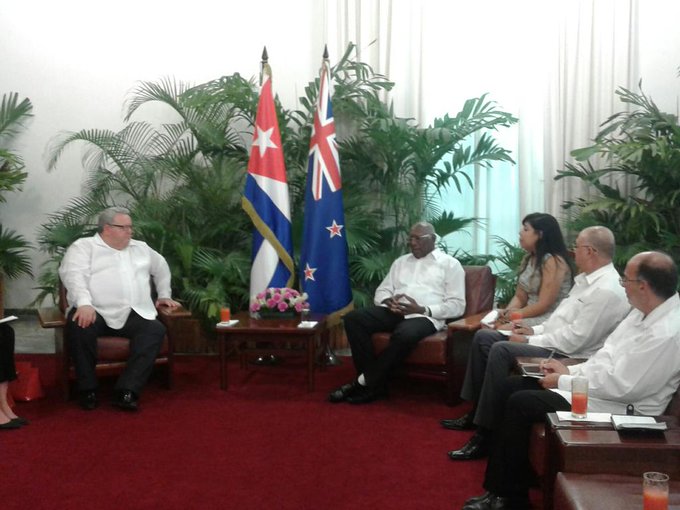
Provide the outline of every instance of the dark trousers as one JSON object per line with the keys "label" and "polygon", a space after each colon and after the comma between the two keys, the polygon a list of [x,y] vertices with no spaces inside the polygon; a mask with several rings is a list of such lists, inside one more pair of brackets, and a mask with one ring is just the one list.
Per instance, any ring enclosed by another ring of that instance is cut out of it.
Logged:
{"label": "dark trousers", "polygon": [[[363,374],[369,386],[378,387],[385,385],[391,373],[410,353],[420,340],[436,332],[435,326],[427,318],[421,317],[405,319],[400,315],[393,313],[384,307],[373,306],[367,308],[355,310],[347,314],[343,320],[346,333],[352,352],[353,361],[358,375]],[[387,348],[377,357],[375,353],[371,337],[376,332],[391,332],[390,341]]]}
{"label": "dark trousers", "polygon": [[508,377],[516,366],[516,356],[523,356],[546,357],[550,355],[551,350],[542,347],[506,341],[507,337],[493,330],[486,329],[479,331],[475,334],[468,359],[468,363],[461,395],[465,399],[475,402],[474,423],[486,429],[493,429],[498,427],[503,414],[503,389]]}
{"label": "dark trousers", "polygon": [[541,389],[537,379],[518,376],[513,376],[507,379],[502,399],[504,412],[500,427],[492,433],[492,448],[485,473],[484,488],[488,491],[500,496],[523,498],[527,496],[532,479],[528,453],[530,434],[533,424],[545,421],[547,412],[568,411],[571,407],[568,401],[554,391]]}
{"label": "dark trousers", "polygon": [[0,383],[12,381],[17,378],[14,360],[15,334],[13,329],[9,324],[5,323],[0,325]]}
{"label": "dark trousers", "polygon": [[124,371],[119,378],[115,386],[115,390],[131,390],[138,396],[150,375],[156,358],[160,350],[165,334],[165,327],[160,321],[144,319],[132,310],[126,322],[122,328],[117,330],[107,326],[103,318],[98,314],[94,323],[84,329],[71,319],[76,310],[74,308],[69,314],[67,322],[68,334],[71,352],[75,367],[79,391],[91,391],[97,388],[97,381],[95,367],[97,359],[97,338],[101,336],[118,336],[130,339],[130,355]]}

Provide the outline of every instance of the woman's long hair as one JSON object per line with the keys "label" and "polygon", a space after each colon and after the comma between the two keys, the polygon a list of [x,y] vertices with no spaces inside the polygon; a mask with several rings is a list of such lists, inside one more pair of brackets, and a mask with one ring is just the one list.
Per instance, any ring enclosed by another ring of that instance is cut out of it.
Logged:
{"label": "woman's long hair", "polygon": [[[534,255],[535,257],[535,264],[538,264],[539,270],[542,274],[543,259],[547,253],[560,258],[568,265],[572,278],[574,273],[570,257],[561,230],[557,221],[552,215],[545,213],[530,213],[522,220],[522,224],[528,223],[537,233],[540,236],[536,243]],[[519,273],[524,270],[531,259],[532,255],[528,253],[521,262]]]}

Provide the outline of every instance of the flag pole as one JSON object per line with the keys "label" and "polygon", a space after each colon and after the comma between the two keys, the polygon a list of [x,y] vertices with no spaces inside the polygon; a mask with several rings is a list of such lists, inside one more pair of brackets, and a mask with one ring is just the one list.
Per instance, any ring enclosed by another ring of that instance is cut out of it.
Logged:
{"label": "flag pole", "polygon": [[268,55],[266,45],[263,48],[261,59],[260,79],[259,81],[260,86],[262,86],[264,79],[265,74],[271,78],[271,68],[268,63]]}
{"label": "flag pole", "polygon": [[[342,365],[342,361],[340,359],[335,353],[332,346],[335,342],[336,338],[341,335],[344,330],[341,326],[342,322],[338,321],[339,322],[330,326],[325,333],[324,344],[325,342],[325,349],[319,354],[318,363],[323,366],[338,366]],[[327,72],[327,78],[329,82],[331,81],[329,55],[327,45],[325,43],[322,58],[322,65],[320,71],[320,78],[323,73]]]}
{"label": "flag pole", "polygon": [[[261,88],[265,80],[265,76],[271,80],[272,76],[271,66],[268,63],[268,53],[265,44],[261,57],[261,62],[259,78],[259,84]],[[274,354],[270,353],[268,354],[263,354],[259,356],[250,363],[261,366],[270,366],[277,365],[282,362],[282,359]]]}

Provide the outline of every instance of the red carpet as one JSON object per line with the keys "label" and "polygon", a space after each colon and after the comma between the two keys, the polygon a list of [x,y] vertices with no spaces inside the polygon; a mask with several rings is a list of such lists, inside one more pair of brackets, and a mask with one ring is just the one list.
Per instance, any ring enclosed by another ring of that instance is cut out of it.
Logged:
{"label": "red carpet", "polygon": [[443,402],[440,383],[405,379],[396,382],[389,400],[363,406],[326,403],[326,393],[350,379],[353,372],[349,358],[340,366],[317,372],[315,393],[307,393],[304,367],[295,359],[286,359],[282,365],[242,371],[234,361],[230,365],[230,390],[220,391],[218,359],[205,357],[178,357],[174,390],[166,391],[158,381],[151,381],[142,397],[140,413],[125,414],[108,405],[109,385],[103,385],[100,408],[92,412],[81,411],[74,402],[64,403],[55,388],[52,356],[42,355],[17,355],[17,360],[29,360],[39,368],[46,397],[38,401],[17,403],[16,412],[32,423],[18,431],[0,431],[0,449],[2,456],[1,509],[35,508],[96,509],[144,508],[185,509],[189,508],[318,510],[323,509],[458,509],[469,496],[480,494],[485,461],[455,463],[447,459],[445,451],[463,444],[470,435],[441,429],[438,419],[460,415],[466,407],[448,408]]}

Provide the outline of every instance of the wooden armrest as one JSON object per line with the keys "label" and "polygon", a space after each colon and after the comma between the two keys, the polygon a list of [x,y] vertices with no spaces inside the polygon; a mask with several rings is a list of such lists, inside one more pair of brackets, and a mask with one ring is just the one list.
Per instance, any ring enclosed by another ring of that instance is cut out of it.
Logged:
{"label": "wooden armrest", "polygon": [[450,333],[454,331],[467,331],[472,332],[478,330],[481,326],[481,320],[487,315],[488,311],[464,317],[448,324],[448,332]]}
{"label": "wooden armrest", "polygon": [[66,323],[66,319],[61,311],[58,307],[52,307],[48,308],[40,308],[38,311],[38,316],[40,324],[42,328],[57,328],[64,327]]}
{"label": "wooden armrest", "polygon": [[159,306],[157,309],[158,313],[169,319],[186,318],[190,318],[192,315],[190,311],[181,306],[174,308],[163,306]]}

